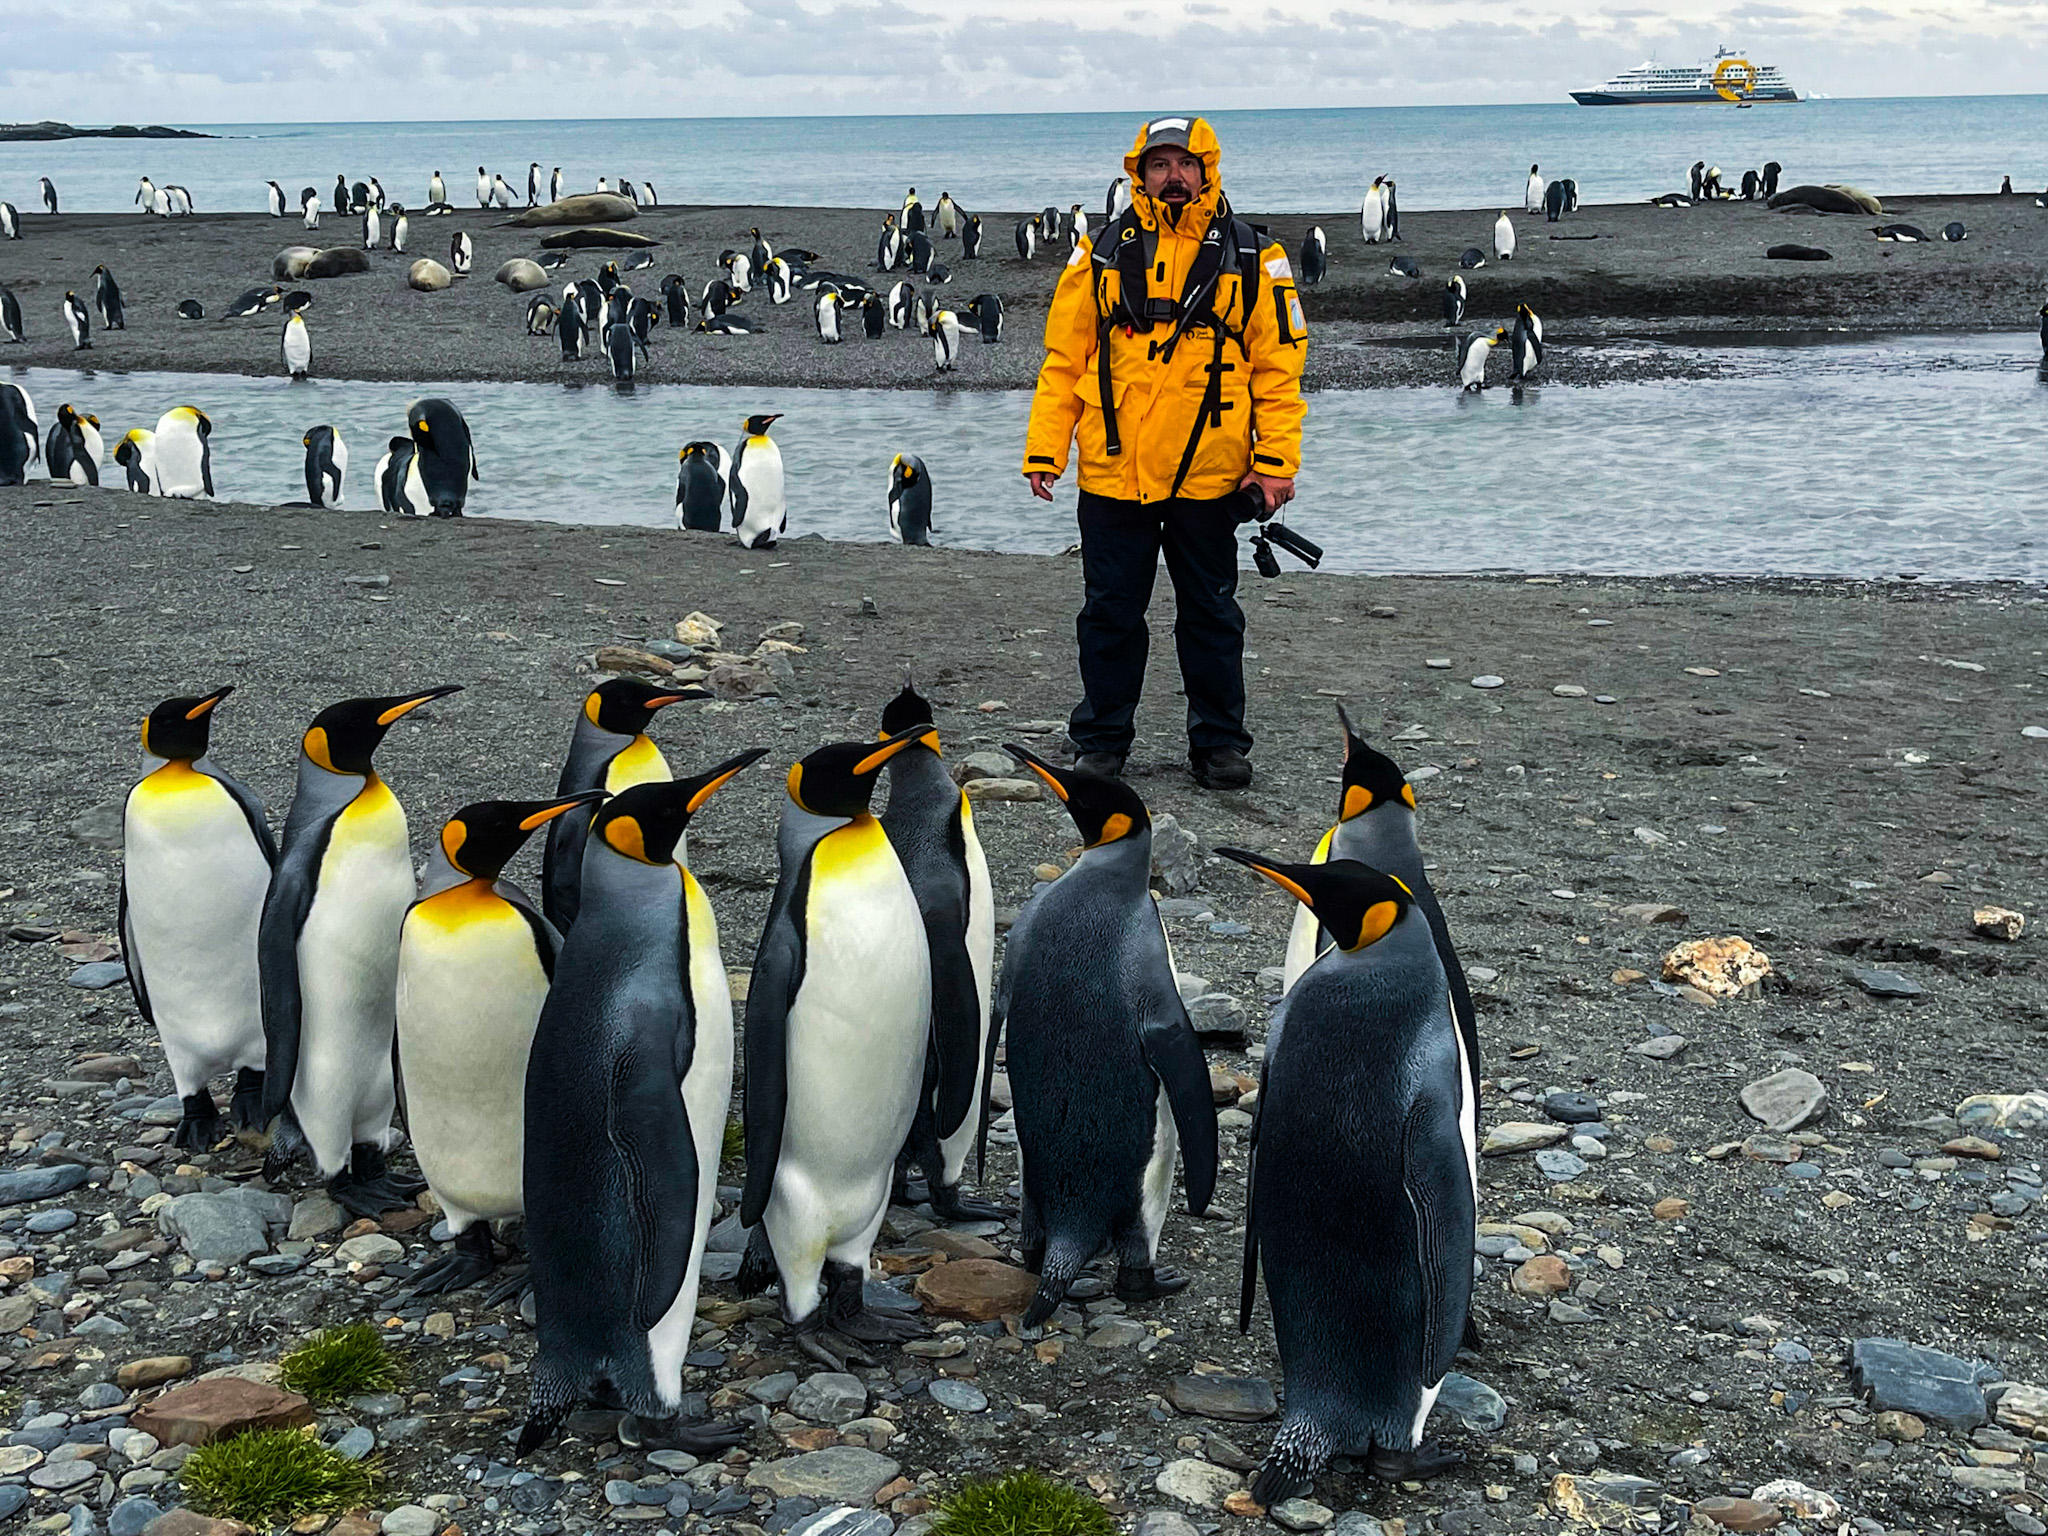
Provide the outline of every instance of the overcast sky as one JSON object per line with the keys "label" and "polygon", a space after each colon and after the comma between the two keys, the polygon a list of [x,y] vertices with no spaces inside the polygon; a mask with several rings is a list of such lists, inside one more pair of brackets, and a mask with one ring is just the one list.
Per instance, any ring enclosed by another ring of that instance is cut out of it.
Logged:
{"label": "overcast sky", "polygon": [[951,0],[749,0],[680,6],[667,16],[608,0],[459,0],[428,6],[409,0],[97,0],[86,6],[0,5],[0,117],[106,121],[237,122],[1054,110],[1404,105],[1555,101],[1649,55],[1690,63],[1722,41],[1783,68],[1800,88],[1841,96],[2038,92],[2048,80],[2048,4],[2040,0],[1901,0],[1881,6],[1824,0],[1701,6],[1668,0],[1445,0],[1438,4],[1216,0]]}

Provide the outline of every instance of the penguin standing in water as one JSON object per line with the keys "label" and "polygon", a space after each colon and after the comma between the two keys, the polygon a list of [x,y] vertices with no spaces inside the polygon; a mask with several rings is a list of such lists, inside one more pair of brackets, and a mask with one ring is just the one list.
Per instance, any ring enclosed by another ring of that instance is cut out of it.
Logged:
{"label": "penguin standing in water", "polygon": [[1521,382],[1532,378],[1544,357],[1543,327],[1539,316],[1526,304],[1518,304],[1511,340],[1511,382]]}
{"label": "penguin standing in water", "polygon": [[1218,1163],[1216,1120],[1206,1063],[1178,991],[1168,940],[1150,891],[1151,821],[1141,798],[1122,780],[1057,769],[1019,746],[1004,747],[1060,797],[1086,841],[1078,862],[1026,904],[1009,933],[996,1012],[999,1027],[1008,1029],[1007,1058],[1023,1172],[1022,1242],[1027,1267],[1039,1273],[1038,1291],[1020,1322],[1034,1328],[1051,1316],[1084,1266],[1109,1244],[1118,1260],[1115,1294],[1128,1303],[1173,1294],[1187,1287],[1188,1277],[1157,1263],[1158,1239],[1170,1201],[1176,1149],[1184,1160],[1188,1211],[1199,1216],[1213,1193]]}
{"label": "penguin standing in water", "polygon": [[1258,1273],[1265,1276],[1284,1377],[1285,1416],[1250,1491],[1266,1508],[1306,1493],[1334,1455],[1358,1456],[1382,1479],[1405,1482],[1434,1476],[1464,1459],[1423,1437],[1423,1428],[1467,1329],[1473,1281],[1477,1173],[1473,1063],[1467,1062],[1429,924],[1401,880],[1348,858],[1317,865],[1280,864],[1241,850],[1216,851],[1251,868],[1302,901],[1334,943],[1276,1007],[1269,1030],[1250,1165],[1240,1329],[1248,1332]]}
{"label": "penguin standing in water", "polygon": [[[537,828],[603,796],[594,790],[580,796],[528,802],[488,801],[464,807],[443,826],[422,887],[424,894],[405,913],[400,935],[395,1001],[397,1052],[419,1166],[454,1231],[454,1253],[416,1273],[409,1288],[415,1296],[453,1291],[483,1279],[495,1268],[490,1223],[521,1216],[525,1082],[530,1045],[553,974],[561,940],[522,892],[498,877]],[[499,1297],[523,1284],[523,1276],[493,1293]]]}
{"label": "penguin standing in water", "polygon": [[691,1338],[732,1084],[732,1004],[713,909],[686,865],[685,826],[719,788],[764,753],[757,748],[690,779],[631,787],[598,811],[584,857],[584,915],[564,941],[530,1052],[525,1097],[524,1202],[537,1335],[529,1410],[515,1449],[523,1457],[548,1439],[581,1401],[627,1410],[615,1432],[622,1444],[715,1457],[745,1437],[739,1423],[685,1424],[682,1373]]}
{"label": "penguin standing in water", "polygon": [[301,1152],[308,1152],[335,1201],[352,1214],[371,1217],[408,1204],[423,1185],[389,1176],[384,1157],[393,1145],[395,992],[400,926],[415,892],[405,812],[373,767],[373,753],[395,721],[425,704],[460,690],[452,684],[402,696],[348,700],[323,709],[303,736],[296,793],[261,918],[259,949],[264,1034],[268,1045],[263,1120],[275,1126],[265,1169],[274,1182]]}
{"label": "penguin standing in water", "polygon": [[[1417,832],[1416,799],[1398,765],[1358,736],[1341,704],[1337,711],[1345,739],[1338,821],[1323,837],[1309,862],[1319,865],[1333,860],[1352,859],[1401,880],[1427,923],[1446,978],[1452,1013],[1464,1043],[1464,1054],[1473,1071],[1471,1098],[1477,1103],[1479,1040],[1475,1011],[1466,977],[1453,945],[1442,910],[1427,878]],[[1333,940],[1307,906],[1296,911],[1285,954],[1282,991],[1289,990]]]}
{"label": "penguin standing in water", "polygon": [[234,689],[225,686],[205,696],[169,699],[153,709],[142,727],[143,776],[129,793],[124,810],[119,926],[126,967],[137,1008],[159,1033],[182,1105],[174,1145],[195,1150],[210,1148],[222,1135],[221,1119],[207,1083],[232,1069],[236,1075],[231,1111],[238,1126],[257,1129],[261,1123],[265,1045],[258,971],[258,926],[278,851],[259,798],[216,766],[208,755],[213,711]]}
{"label": "penguin standing in water", "polygon": [[158,495],[177,498],[211,497],[215,493],[211,476],[210,436],[213,425],[205,413],[192,406],[178,406],[162,415],[154,432],[154,452]]}
{"label": "penguin standing in water", "polygon": [[119,287],[109,269],[102,264],[94,268],[94,306],[100,317],[103,330],[125,330],[125,311]]}
{"label": "penguin standing in water", "polygon": [[309,503],[316,508],[329,507],[340,508],[343,504],[343,486],[348,459],[346,444],[335,427],[323,424],[311,427],[301,440],[306,451],[304,470]]}
{"label": "penguin standing in water", "polygon": [[920,725],[925,732],[891,761],[889,801],[880,822],[909,879],[923,920],[931,968],[931,1017],[920,1099],[898,1170],[914,1162],[924,1173],[933,1214],[948,1221],[1000,1219],[1009,1213],[960,1192],[968,1154],[982,1142],[996,1038],[990,1022],[994,932],[992,886],[968,800],[946,771],[929,702],[908,681],[881,714],[884,741]]}
{"label": "penguin standing in water", "polygon": [[[892,461],[888,502],[888,516],[891,535],[898,543],[928,547],[931,525],[931,492],[928,472],[918,456],[898,454]],[[892,785],[900,776],[892,772]],[[885,724],[885,734],[893,729]]]}
{"label": "penguin standing in water", "polygon": [[1453,328],[1460,324],[1464,315],[1467,299],[1466,287],[1462,276],[1453,274],[1447,281],[1443,299],[1444,327]]}
{"label": "penguin standing in water", "polygon": [[480,479],[471,433],[460,411],[445,399],[430,397],[415,401],[408,410],[408,428],[416,450],[410,474],[423,489],[428,508],[434,517],[458,517],[464,514],[468,482]]}
{"label": "penguin standing in water", "polygon": [[147,429],[136,428],[127,433],[115,449],[114,458],[125,474],[127,488],[130,492],[151,495],[159,494],[155,461],[155,434]]}
{"label": "penguin standing in water", "polygon": [[1324,233],[1320,227],[1312,227],[1304,238],[1300,254],[1300,283],[1305,286],[1313,286],[1322,282],[1327,272],[1327,251]]}
{"label": "penguin standing in water", "polygon": [[[674,703],[713,697],[705,689],[691,687],[664,690],[634,679],[621,677],[600,683],[584,699],[557,788],[558,797],[571,797],[598,791],[614,796],[638,784],[667,782],[673,777],[664,756],[646,733],[657,711]],[[578,812],[550,823],[543,860],[542,897],[544,914],[558,930],[566,934],[578,919],[584,848],[592,816]]]}
{"label": "penguin standing in water", "polygon": [[679,453],[679,468],[675,506],[678,527],[685,530],[717,532],[723,527],[723,512],[727,486],[727,476],[724,450],[714,442],[698,440],[685,444]]}
{"label": "penguin standing in water", "polygon": [[930,727],[916,725],[881,742],[835,744],[814,751],[791,768],[778,836],[779,878],[755,958],[746,1006],[744,1107],[746,1176],[740,1219],[753,1230],[738,1279],[742,1293],[757,1293],[780,1276],[783,1312],[805,1351],[841,1370],[834,1348],[858,1361],[859,1344],[900,1340],[922,1331],[921,1324],[868,1311],[863,1292],[872,1246],[889,1202],[897,1160],[913,1127],[922,1088],[933,992],[924,919],[901,859],[868,807],[877,776],[890,759],[917,744]]}
{"label": "penguin standing in water", "polygon": [[734,451],[728,477],[733,531],[742,547],[753,549],[771,548],[786,530],[787,518],[784,468],[779,448],[768,435],[769,426],[780,417],[780,413],[750,416],[745,423],[746,435]]}
{"label": "penguin standing in water", "polygon": [[98,486],[103,444],[97,416],[79,413],[68,403],[60,404],[47,439],[45,457],[47,471],[52,481],[85,486]]}

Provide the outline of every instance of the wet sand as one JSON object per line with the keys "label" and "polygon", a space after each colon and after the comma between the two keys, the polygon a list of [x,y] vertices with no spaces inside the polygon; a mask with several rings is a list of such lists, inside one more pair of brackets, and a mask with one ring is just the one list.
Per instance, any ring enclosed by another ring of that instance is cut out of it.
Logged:
{"label": "wet sand", "polygon": [[[1516,212],[1517,257],[1468,274],[1467,328],[1511,322],[1517,302],[1530,302],[1546,320],[1550,377],[1569,383],[1700,373],[1710,362],[1611,344],[1642,336],[1708,340],[1762,332],[2032,330],[2048,251],[2048,214],[2019,195],[1889,199],[1884,219],[1794,215],[1736,202],[1669,211],[1641,204],[1588,206],[1555,227]],[[272,255],[291,244],[359,244],[359,221],[328,215],[316,235],[292,218],[210,214],[175,221],[116,214],[22,215],[23,240],[0,243],[0,279],[23,303],[29,341],[0,348],[0,363],[261,374],[280,371],[276,319],[180,321],[175,304],[196,297],[214,318],[244,289],[269,286]],[[548,380],[607,376],[599,359],[563,366],[556,340],[524,335],[526,299],[490,281],[503,260],[538,254],[541,232],[506,228],[501,214],[473,210],[413,222],[406,254],[376,253],[371,273],[307,283],[316,376],[386,380]],[[983,259],[961,262],[955,242],[937,242],[954,275],[939,295],[956,309],[986,290],[1003,298],[1006,340],[993,348],[967,338],[954,372],[935,376],[929,342],[908,333],[822,345],[806,300],[775,308],[757,290],[741,308],[762,332],[733,338],[660,330],[639,377],[649,382],[818,387],[1029,388],[1038,367],[1044,310],[1061,265],[1056,252],[1026,264],[1014,255],[1014,213],[986,213]],[[1306,379],[1311,389],[1443,382],[1441,290],[1466,246],[1490,250],[1496,209],[1405,214],[1400,250],[1421,266],[1420,281],[1387,275],[1389,248],[1363,244],[1355,211],[1264,220],[1293,253],[1311,225],[1326,231],[1330,277],[1304,297],[1313,332]],[[777,246],[817,250],[823,265],[869,279],[881,216],[876,210],[673,207],[648,210],[626,227],[661,240],[654,266],[628,280],[650,296],[671,270],[700,292],[723,249],[749,247],[755,225]],[[67,287],[89,299],[94,265],[113,270],[128,302],[128,329],[95,335],[91,353],[73,354],[59,311]],[[442,294],[410,291],[405,270],[419,254],[444,261],[456,229],[474,240],[475,274]],[[1963,244],[1892,245],[1875,241],[1870,226],[1899,219],[1935,233],[1953,218],[1972,231]],[[1765,249],[1778,242],[1820,245],[1837,259],[1813,265],[1765,260]],[[577,252],[556,279],[592,275],[613,252]]]}

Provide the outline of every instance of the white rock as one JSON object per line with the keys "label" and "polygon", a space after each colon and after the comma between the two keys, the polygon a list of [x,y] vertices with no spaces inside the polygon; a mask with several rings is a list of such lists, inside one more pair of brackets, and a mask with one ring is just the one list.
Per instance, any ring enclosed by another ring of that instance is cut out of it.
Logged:
{"label": "white rock", "polygon": [[1236,1473],[1199,1459],[1183,1458],[1168,1463],[1155,1480],[1155,1489],[1163,1495],[1205,1508],[1219,1507],[1223,1499],[1242,1485],[1242,1478]]}

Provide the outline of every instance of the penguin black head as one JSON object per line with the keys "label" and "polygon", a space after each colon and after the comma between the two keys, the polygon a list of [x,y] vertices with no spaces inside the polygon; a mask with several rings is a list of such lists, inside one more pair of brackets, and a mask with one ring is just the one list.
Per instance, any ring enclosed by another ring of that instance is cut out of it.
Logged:
{"label": "penguin black head", "polygon": [[209,746],[212,711],[234,691],[231,684],[204,696],[172,698],[159,703],[144,721],[140,742],[146,754],[172,761],[192,761],[204,756]]}
{"label": "penguin black head", "polygon": [[919,738],[935,752],[942,751],[930,702],[919,693],[910,677],[906,675],[903,688],[882,710],[880,735],[884,741],[919,727],[923,727],[923,735]]}
{"label": "penguin black head", "polygon": [[878,742],[837,743],[813,751],[791,767],[787,781],[787,795],[797,807],[816,816],[849,818],[866,814],[879,771],[897,754],[914,743],[931,728],[926,724],[915,724]]}
{"label": "penguin black head", "polygon": [[1283,864],[1241,849],[1218,847],[1215,852],[1256,871],[1307,906],[1344,952],[1356,952],[1382,939],[1400,920],[1414,900],[1411,890],[1400,880],[1355,860],[1341,859],[1322,864]]}
{"label": "penguin black head", "polygon": [[892,486],[900,488],[917,482],[923,467],[921,463],[915,456],[898,455],[893,459],[891,476]]}
{"label": "penguin black head", "polygon": [[734,757],[699,775],[666,782],[643,783],[631,787],[607,800],[593,821],[590,834],[615,852],[642,863],[658,866],[672,862],[690,818],[729,780],[768,753],[766,748],[755,748]]}
{"label": "penguin black head", "polygon": [[1397,764],[1368,744],[1357,732],[1341,704],[1338,713],[1345,735],[1345,741],[1339,821],[1345,822],[1385,804],[1402,803],[1412,810],[1416,805],[1414,793]]}
{"label": "penguin black head", "polygon": [[587,695],[583,708],[586,718],[601,730],[628,737],[638,736],[645,731],[659,709],[678,702],[713,698],[709,691],[694,687],[661,688],[633,679],[621,677],[601,683]]}
{"label": "penguin black head", "polygon": [[1117,842],[1150,825],[1149,813],[1137,793],[1120,779],[1057,768],[1020,745],[1005,743],[1004,750],[1038,775],[1064,804],[1090,849]]}
{"label": "penguin black head", "polygon": [[771,424],[782,417],[780,413],[749,416],[745,422],[745,430],[750,437],[766,435]]}
{"label": "penguin black head", "polygon": [[462,808],[444,824],[440,836],[442,851],[454,869],[474,879],[494,881],[536,829],[579,805],[594,803],[606,797],[603,790],[593,790],[555,800],[478,802]]}
{"label": "penguin black head", "polygon": [[461,691],[461,685],[444,685],[408,695],[354,699],[333,704],[322,710],[305,734],[301,747],[307,760],[331,773],[371,775],[373,754],[393,723],[413,710],[436,699]]}

